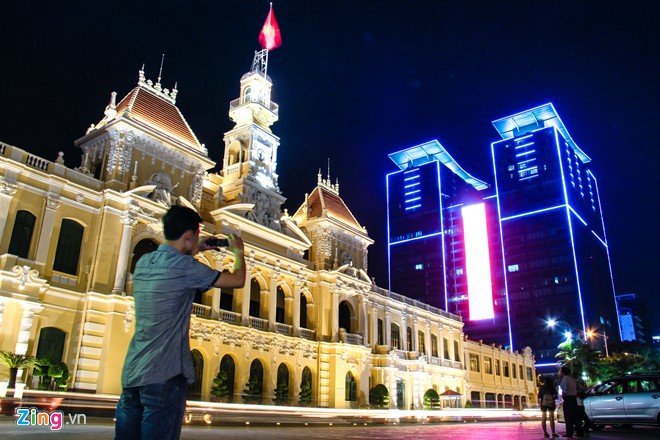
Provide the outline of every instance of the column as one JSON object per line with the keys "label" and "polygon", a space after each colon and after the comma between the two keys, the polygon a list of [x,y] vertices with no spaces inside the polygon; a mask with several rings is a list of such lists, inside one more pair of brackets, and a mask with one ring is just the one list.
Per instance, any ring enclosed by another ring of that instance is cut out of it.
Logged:
{"label": "column", "polygon": [[403,351],[409,351],[410,349],[411,348],[407,346],[407,318],[403,313],[405,312],[402,312],[401,320],[402,324],[401,329],[401,346]]}
{"label": "column", "polygon": [[[218,319],[220,312],[220,304],[221,288],[213,288],[212,291],[211,314],[211,319]],[[234,311],[232,305],[232,311]]]}
{"label": "column", "polygon": [[390,348],[391,350],[391,329],[390,312],[388,307],[386,305],[385,312],[384,330],[385,334],[385,342],[389,350]]}
{"label": "column", "polygon": [[444,342],[443,325],[441,323],[439,326],[438,344],[439,344],[438,350],[439,349],[438,353],[440,360],[440,364],[444,366],[445,354],[444,356],[445,351]]}
{"label": "column", "polygon": [[40,233],[35,262],[38,269],[43,272],[46,264],[53,231],[56,214],[56,212],[60,205],[60,195],[50,193],[48,196],[46,203],[46,207]]}
{"label": "column", "polygon": [[361,333],[363,337],[363,345],[369,346],[368,335],[367,307],[367,301],[368,301],[365,297],[361,296],[359,298],[359,326]]}
{"label": "column", "polygon": [[0,297],[0,334],[2,334],[2,326],[4,315],[4,310],[8,299],[4,297]]}
{"label": "column", "polygon": [[417,325],[418,321],[417,317],[413,317],[413,329],[412,327],[413,334],[412,340],[413,342],[413,346],[411,350],[412,351],[419,351],[418,329]]}
{"label": "column", "polygon": [[137,217],[130,212],[125,212],[121,219],[123,226],[119,252],[114,285],[112,292],[117,294],[121,293],[125,294],[125,284],[130,248],[132,228],[137,222]]}
{"label": "column", "polygon": [[17,185],[8,183],[3,181],[4,182],[0,182],[0,239],[3,237],[7,219],[10,211],[10,207],[12,199],[17,191]]}
{"label": "column", "polygon": [[243,326],[247,326],[249,323],[249,310],[250,302],[251,280],[248,274],[245,286],[239,289],[234,289],[234,295],[240,295],[242,299],[241,308],[241,321]]}
{"label": "column", "polygon": [[44,308],[38,305],[33,305],[25,302],[22,306],[23,311],[16,344],[14,352],[17,354],[26,354],[32,330],[34,326],[34,316]]}
{"label": "column", "polygon": [[427,363],[431,362],[432,351],[431,342],[431,322],[427,320],[426,322],[425,343],[426,351],[426,355],[425,355]]}
{"label": "column", "polygon": [[300,298],[301,296],[301,292],[302,280],[299,278],[294,281],[293,306],[293,317],[292,315],[293,336],[298,336],[300,333],[300,310],[301,302]]}
{"label": "column", "polygon": [[[336,287],[332,289],[331,296],[331,329],[330,327],[331,335],[331,342],[337,342],[338,340],[339,325],[338,322],[339,288]],[[321,326],[317,325],[317,329]]]}
{"label": "column", "polygon": [[379,344],[378,339],[378,309],[375,302],[371,302],[371,346],[375,348]]}
{"label": "column", "polygon": [[277,286],[278,272],[272,272],[269,276],[270,284],[268,292],[261,292],[268,294],[268,327],[270,331],[275,331],[276,325],[276,316],[277,294]]}

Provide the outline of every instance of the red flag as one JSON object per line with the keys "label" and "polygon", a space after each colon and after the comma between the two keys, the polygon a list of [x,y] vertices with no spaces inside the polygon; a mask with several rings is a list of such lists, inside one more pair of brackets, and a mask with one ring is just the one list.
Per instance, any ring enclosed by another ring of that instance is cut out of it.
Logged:
{"label": "red flag", "polygon": [[280,30],[275,18],[274,12],[271,3],[270,9],[262,29],[259,35],[259,39],[262,49],[272,50],[277,48],[282,45],[282,40]]}

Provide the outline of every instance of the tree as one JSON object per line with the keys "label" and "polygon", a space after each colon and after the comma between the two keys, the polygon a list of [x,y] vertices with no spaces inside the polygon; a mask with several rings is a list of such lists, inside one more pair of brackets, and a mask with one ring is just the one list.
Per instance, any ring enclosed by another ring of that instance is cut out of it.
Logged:
{"label": "tree", "polygon": [[230,400],[231,395],[231,391],[229,381],[228,372],[225,370],[220,370],[217,376],[213,381],[214,385],[211,390],[210,394],[215,397],[216,400],[220,402],[226,402]]}
{"label": "tree", "polygon": [[576,378],[586,375],[587,381],[591,384],[598,382],[599,378],[599,372],[601,353],[592,347],[587,342],[580,338],[570,338],[557,346],[560,350],[556,356],[559,360],[560,366],[566,366],[571,370],[571,374]]}
{"label": "tree", "polygon": [[298,402],[299,406],[310,406],[312,401],[312,387],[311,374],[308,375],[304,373],[308,370],[303,371],[303,377],[301,383],[301,389],[299,393],[299,398]]}
{"label": "tree", "polygon": [[257,377],[252,376],[246,384],[246,388],[243,392],[243,399],[246,404],[256,404],[261,402],[262,398],[262,385],[260,381]]}
{"label": "tree", "polygon": [[424,395],[424,408],[437,409],[440,407],[440,398],[436,390],[431,388],[426,391]]}
{"label": "tree", "polygon": [[273,400],[275,404],[280,405],[284,405],[288,403],[289,399],[289,389],[288,384],[285,378],[281,377],[278,382],[277,386],[275,390],[275,397]]}
{"label": "tree", "polygon": [[369,402],[372,407],[379,408],[385,408],[389,406],[390,401],[390,397],[389,392],[387,388],[384,384],[378,384],[372,388],[369,392]]}
{"label": "tree", "polygon": [[35,362],[33,356],[12,353],[7,351],[0,351],[0,363],[8,367],[9,369],[9,379],[8,388],[12,389],[15,388],[18,370],[23,368],[27,368],[33,366]]}

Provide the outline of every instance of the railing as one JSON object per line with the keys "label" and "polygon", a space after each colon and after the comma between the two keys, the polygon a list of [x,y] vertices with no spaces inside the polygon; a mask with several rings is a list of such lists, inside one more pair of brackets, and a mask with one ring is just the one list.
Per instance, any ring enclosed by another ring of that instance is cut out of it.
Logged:
{"label": "railing", "polygon": [[356,345],[362,345],[363,343],[363,336],[358,334],[354,334],[348,333],[347,332],[345,341],[347,344]]}
{"label": "railing", "polygon": [[282,323],[276,323],[276,333],[281,334],[287,335],[291,335],[292,331],[292,327],[293,326]]}
{"label": "railing", "polygon": [[240,162],[235,164],[229,165],[226,169],[226,176],[230,176],[234,174],[239,174],[240,172],[241,166],[242,164]]}
{"label": "railing", "polygon": [[51,162],[37,156],[31,155],[33,154],[28,154],[25,163],[30,166],[38,169],[42,171],[48,171],[49,165]]}
{"label": "railing", "polygon": [[444,317],[462,322],[462,317],[445,311],[430,305],[424,303],[414,299],[409,298],[404,296],[382,288],[376,286],[372,286],[372,291],[385,297],[425,310]]}
{"label": "railing", "polygon": [[279,107],[275,102],[266,103],[262,100],[255,96],[248,100],[244,98],[239,98],[235,99],[230,102],[230,108],[229,106],[230,111],[243,105],[251,103],[258,104],[262,106],[277,115],[279,111]]}
{"label": "railing", "polygon": [[195,316],[203,318],[207,318],[210,317],[211,308],[212,307],[194,303],[193,302],[191,314],[195,315]]}
{"label": "railing", "polygon": [[268,328],[268,321],[266,320],[254,317],[249,317],[249,326],[256,329],[265,330]]}
{"label": "railing", "polygon": [[240,323],[241,321],[241,314],[229,311],[224,310],[220,310],[219,316],[219,320],[230,323]]}
{"label": "railing", "polygon": [[306,339],[311,340],[315,340],[315,330],[312,330],[304,328],[300,328],[300,336]]}

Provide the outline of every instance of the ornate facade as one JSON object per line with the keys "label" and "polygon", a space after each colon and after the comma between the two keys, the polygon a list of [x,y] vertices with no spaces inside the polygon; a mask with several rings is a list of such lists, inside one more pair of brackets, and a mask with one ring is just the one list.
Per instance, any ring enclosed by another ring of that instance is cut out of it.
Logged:
{"label": "ornate facade", "polygon": [[[373,242],[338,194],[340,186],[319,174],[318,182],[293,216],[280,210],[284,200],[276,174],[279,140],[269,128],[279,118],[279,106],[270,100],[272,83],[255,61],[253,69],[241,78],[239,98],[231,102],[229,115],[237,125],[225,135],[225,153],[219,173],[209,172],[215,165],[176,105],[177,87],[170,91],[147,79],[141,69],[137,86],[117,103],[113,92],[102,118],[75,142],[83,154],[79,167],[66,167],[61,153],[53,163],[9,144],[0,143],[0,349],[23,354],[48,355],[67,364],[70,374],[69,389],[94,393],[119,394],[122,363],[134,328],[132,273],[136,261],[163,241],[160,219],[170,205],[177,203],[194,208],[204,217],[203,234],[222,236],[239,229],[246,244],[248,279],[244,288],[225,291],[214,289],[200,294],[195,301],[190,334],[198,381],[190,390],[191,399],[211,400],[219,371],[225,371],[223,398],[230,401],[281,402],[336,408],[360,407],[369,403],[369,390],[381,383],[390,391],[390,407],[421,408],[425,391],[432,388],[440,394],[450,389],[462,405],[476,392],[511,396],[510,402],[532,401],[535,391],[532,351],[521,354],[487,346],[488,356],[525,367],[525,379],[496,381],[467,369],[472,352],[482,353],[484,347],[468,340],[459,317],[375,286],[368,275],[367,248]],[[232,268],[232,254],[221,249],[198,255],[203,262],[218,269]],[[28,369],[19,377],[29,385],[36,383]],[[0,380],[8,374],[3,368]]]}

